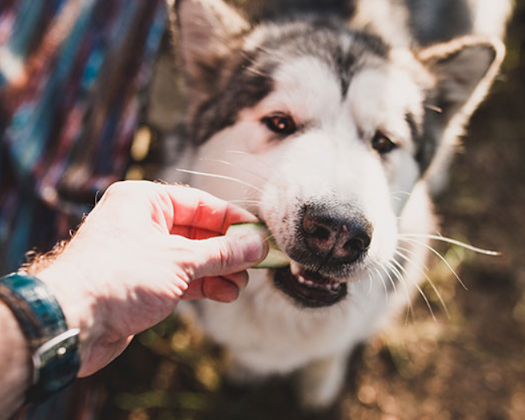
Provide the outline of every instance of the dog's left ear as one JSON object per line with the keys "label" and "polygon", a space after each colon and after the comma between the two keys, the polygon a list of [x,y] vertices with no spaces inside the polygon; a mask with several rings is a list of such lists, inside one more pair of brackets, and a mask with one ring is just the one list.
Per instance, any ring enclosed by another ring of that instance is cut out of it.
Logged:
{"label": "dog's left ear", "polygon": [[218,78],[221,70],[225,65],[231,52],[240,40],[240,35],[250,28],[249,23],[232,7],[221,0],[177,0],[175,6],[175,12],[178,33],[176,39],[187,79],[186,84],[197,93],[209,93],[217,89]]}
{"label": "dog's left ear", "polygon": [[473,37],[463,37],[447,43],[433,46],[419,52],[418,56],[420,60],[436,78],[436,88],[430,100],[430,105],[441,111],[442,122],[446,125],[457,112],[461,111],[465,119],[474,111],[488,91],[498,71],[504,56],[505,48],[501,41],[494,39],[486,40]]}

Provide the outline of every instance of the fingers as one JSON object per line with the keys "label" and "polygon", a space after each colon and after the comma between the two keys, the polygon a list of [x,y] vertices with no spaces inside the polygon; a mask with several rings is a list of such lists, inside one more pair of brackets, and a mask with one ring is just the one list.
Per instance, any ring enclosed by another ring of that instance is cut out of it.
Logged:
{"label": "fingers", "polygon": [[191,247],[195,257],[192,265],[193,279],[205,277],[225,276],[245,270],[255,265],[264,259],[268,252],[268,244],[262,236],[253,234],[242,236],[223,236],[197,241],[192,241]]}
{"label": "fingers", "polygon": [[[182,227],[186,227],[213,232],[217,234],[224,234],[226,230],[231,224],[241,222],[257,221],[256,217],[251,213],[237,206],[220,199],[204,191],[180,185],[167,185],[144,181],[123,181],[112,184],[107,190],[100,201],[98,207],[102,204],[106,211],[118,216],[118,220],[126,219],[126,224],[134,226],[141,222],[153,221],[160,224],[173,234]],[[141,220],[145,218],[150,220]]]}
{"label": "fingers", "polygon": [[218,236],[222,234],[221,232],[212,231],[204,229],[201,229],[190,226],[173,226],[173,227],[170,233],[173,235],[177,235],[185,237],[190,239],[194,239],[198,240],[207,239]]}
{"label": "fingers", "polygon": [[257,218],[249,212],[241,208],[200,190],[187,187],[177,186],[163,186],[166,192],[170,197],[174,211],[172,222],[172,232],[176,227],[185,226],[216,232],[220,234],[224,234],[226,230],[231,224],[245,221],[257,221]]}
{"label": "fingers", "polygon": [[192,249],[192,253],[195,257],[189,265],[191,269],[186,272],[192,273],[188,288],[183,295],[183,299],[190,300],[207,298],[221,302],[230,302],[236,299],[241,291],[246,287],[248,280],[246,269],[255,265],[265,257],[268,251],[268,245],[264,238],[258,235],[247,235],[243,237],[222,236],[203,240],[188,241]]}
{"label": "fingers", "polygon": [[183,296],[183,300],[197,300],[206,298],[221,302],[231,302],[236,300],[242,290],[244,290],[248,282],[248,274],[245,270],[225,277],[209,277],[198,279],[190,283],[190,284]]}

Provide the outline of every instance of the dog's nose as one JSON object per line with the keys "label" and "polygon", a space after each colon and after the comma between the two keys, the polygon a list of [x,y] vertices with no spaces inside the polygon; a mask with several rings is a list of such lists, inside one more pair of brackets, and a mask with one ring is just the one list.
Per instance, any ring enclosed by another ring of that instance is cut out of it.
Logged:
{"label": "dog's nose", "polygon": [[324,206],[308,205],[305,209],[302,221],[302,231],[306,247],[317,256],[322,258],[326,264],[348,264],[357,261],[368,249],[371,242],[372,226],[363,216],[345,207],[338,208]]}

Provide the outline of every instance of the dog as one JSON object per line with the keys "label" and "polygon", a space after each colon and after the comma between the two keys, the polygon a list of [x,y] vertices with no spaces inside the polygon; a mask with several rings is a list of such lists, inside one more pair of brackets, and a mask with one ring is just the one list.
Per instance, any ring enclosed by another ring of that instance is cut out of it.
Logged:
{"label": "dog", "polygon": [[[230,356],[229,376],[238,381],[257,381],[270,375],[298,374],[298,396],[306,408],[319,409],[333,404],[342,388],[348,356],[405,306],[420,289],[431,237],[437,230],[430,194],[446,184],[446,169],[457,138],[493,82],[504,56],[503,34],[511,3],[486,1],[374,0],[316,2],[280,1],[258,2],[258,15],[250,18],[222,0],[178,0],[174,8],[176,43],[182,66],[187,100],[184,121],[184,160],[168,162],[163,179],[183,181],[251,210],[267,226],[279,248],[292,260],[288,268],[251,270],[249,285],[236,302],[226,305],[206,300],[193,305],[198,323],[210,338],[226,348]],[[174,167],[189,170],[175,173]]]}

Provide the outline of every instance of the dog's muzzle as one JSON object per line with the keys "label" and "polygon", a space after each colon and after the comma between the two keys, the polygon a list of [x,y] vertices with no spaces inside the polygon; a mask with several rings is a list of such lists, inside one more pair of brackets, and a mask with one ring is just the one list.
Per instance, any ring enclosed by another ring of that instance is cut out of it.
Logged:
{"label": "dog's muzzle", "polygon": [[347,280],[357,264],[364,259],[372,240],[372,226],[353,206],[345,205],[308,204],[304,206],[298,220],[294,244],[287,252],[294,262],[292,266],[297,268],[276,270],[274,277],[274,282],[276,286],[303,306],[310,307],[322,307],[332,305],[342,300],[347,294]]}

